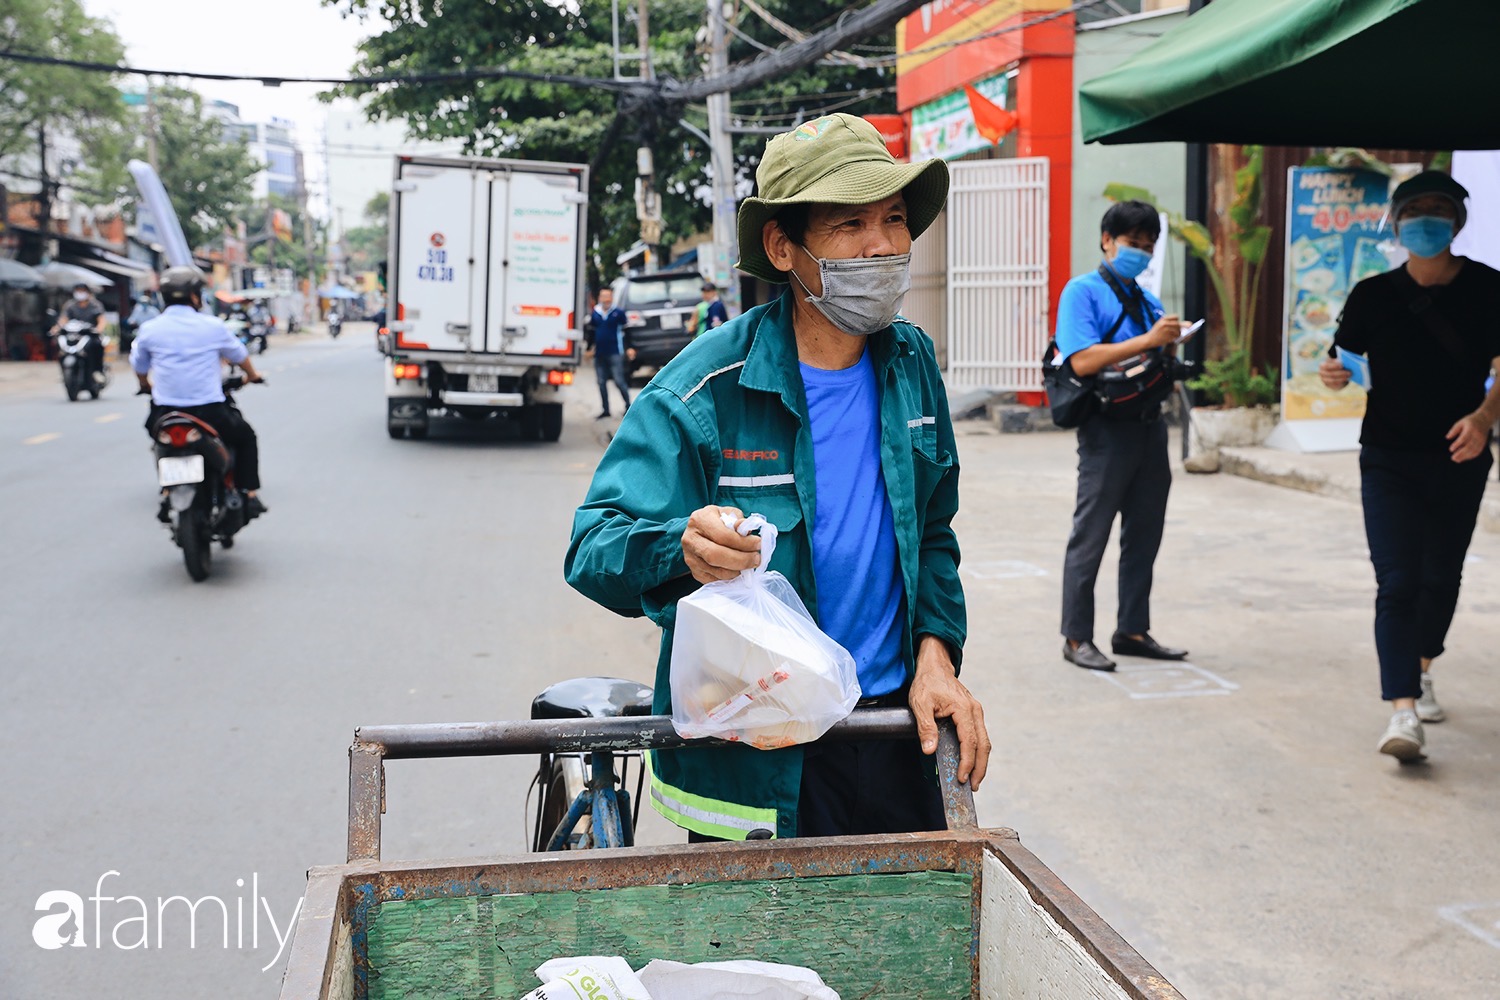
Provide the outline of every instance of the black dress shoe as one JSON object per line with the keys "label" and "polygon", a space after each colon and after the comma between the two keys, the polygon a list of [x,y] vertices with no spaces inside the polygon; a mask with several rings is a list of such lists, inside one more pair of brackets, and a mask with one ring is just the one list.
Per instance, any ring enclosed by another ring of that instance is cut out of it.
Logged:
{"label": "black dress shoe", "polygon": [[1074,648],[1069,641],[1065,639],[1063,649],[1063,655],[1066,660],[1082,668],[1108,672],[1115,670],[1116,664],[1105,656],[1092,641],[1082,641]]}
{"label": "black dress shoe", "polygon": [[1141,639],[1136,639],[1124,634],[1115,633],[1111,641],[1113,651],[1118,655],[1127,655],[1162,660],[1181,660],[1187,657],[1189,651],[1162,646],[1148,634],[1143,634]]}

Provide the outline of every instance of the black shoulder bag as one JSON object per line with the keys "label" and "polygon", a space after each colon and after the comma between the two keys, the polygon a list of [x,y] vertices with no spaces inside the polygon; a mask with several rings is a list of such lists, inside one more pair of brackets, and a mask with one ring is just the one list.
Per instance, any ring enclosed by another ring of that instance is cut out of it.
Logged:
{"label": "black shoulder bag", "polygon": [[1445,316],[1436,308],[1432,296],[1408,274],[1399,275],[1396,285],[1409,312],[1423,324],[1426,329],[1440,344],[1456,364],[1463,365],[1475,360],[1465,350],[1461,337]]}
{"label": "black shoulder bag", "polygon": [[[1043,380],[1052,417],[1055,425],[1062,428],[1074,428],[1080,426],[1101,410],[1101,402],[1096,386],[1097,376],[1080,376],[1073,371],[1070,358],[1057,365],[1056,360],[1059,353],[1055,338],[1049,342],[1042,359]],[[1101,339],[1101,343],[1111,343],[1130,311],[1128,307],[1123,310],[1110,329]],[[1101,265],[1101,274],[1107,270]]]}
{"label": "black shoulder bag", "polygon": [[[1178,367],[1160,350],[1149,350],[1134,358],[1102,369],[1095,377],[1096,393],[1100,402],[1100,413],[1107,419],[1125,422],[1139,422],[1153,420],[1160,414],[1160,406],[1171,394]],[[1137,287],[1132,295],[1109,269],[1101,265],[1100,272],[1120,302],[1124,311],[1116,324],[1116,330],[1127,314],[1145,331],[1151,327],[1144,297]]]}

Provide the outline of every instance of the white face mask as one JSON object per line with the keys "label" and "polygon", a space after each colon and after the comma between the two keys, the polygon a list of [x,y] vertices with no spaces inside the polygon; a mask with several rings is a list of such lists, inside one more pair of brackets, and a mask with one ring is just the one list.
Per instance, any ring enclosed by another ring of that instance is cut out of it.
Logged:
{"label": "white face mask", "polygon": [[828,260],[812,257],[809,251],[799,245],[800,249],[818,264],[823,291],[822,296],[814,296],[793,271],[791,276],[808,293],[805,300],[814,306],[838,329],[848,334],[866,336],[890,326],[898,314],[905,296],[910,289],[910,253],[890,256]]}
{"label": "white face mask", "polygon": [[73,296],[74,299],[79,302],[86,302],[90,296],[85,292],[75,292]]}

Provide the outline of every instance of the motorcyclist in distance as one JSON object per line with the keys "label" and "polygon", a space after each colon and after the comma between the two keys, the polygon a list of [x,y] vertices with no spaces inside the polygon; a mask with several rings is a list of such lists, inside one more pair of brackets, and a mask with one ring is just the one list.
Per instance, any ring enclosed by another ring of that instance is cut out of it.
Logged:
{"label": "motorcyclist in distance", "polygon": [[91,379],[96,383],[103,382],[104,345],[103,336],[106,330],[105,311],[86,284],[78,283],[73,287],[72,300],[65,307],[51,330],[53,336],[59,333],[67,322],[75,320],[87,323],[94,331],[84,351]]}
{"label": "motorcyclist in distance", "polygon": [[222,361],[240,366],[249,382],[262,381],[243,344],[231,333],[224,321],[200,312],[206,278],[196,267],[171,267],[161,274],[160,291],[166,307],[162,315],[143,324],[131,352],[131,364],[139,380],[141,393],[150,393],[153,401],[146,422],[147,434],[164,411],[175,410],[198,416],[215,428],[234,453],[234,476],[236,485],[247,493],[247,515],[252,518],[269,510],[257,496],[259,486],[257,435],[234,403],[226,398],[222,382]]}

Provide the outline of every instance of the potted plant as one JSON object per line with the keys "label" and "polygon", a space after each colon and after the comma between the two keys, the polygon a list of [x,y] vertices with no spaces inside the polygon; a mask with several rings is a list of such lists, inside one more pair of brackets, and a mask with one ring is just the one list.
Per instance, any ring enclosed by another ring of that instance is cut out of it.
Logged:
{"label": "potted plant", "polygon": [[[1223,319],[1223,356],[1205,361],[1203,372],[1187,384],[1217,406],[1195,408],[1192,415],[1194,450],[1206,452],[1205,459],[1216,470],[1218,447],[1261,443],[1276,425],[1274,406],[1279,394],[1279,373],[1273,366],[1263,370],[1253,364],[1252,347],[1255,308],[1263,265],[1273,231],[1261,222],[1263,153],[1261,146],[1246,146],[1246,161],[1234,174],[1235,195],[1227,216],[1228,236],[1237,249],[1237,261],[1217,261],[1212,236],[1202,223],[1184,218],[1180,213],[1167,212],[1169,234],[1204,264]],[[1146,189],[1113,182],[1103,192],[1112,201],[1136,199],[1161,208],[1155,196]]]}

